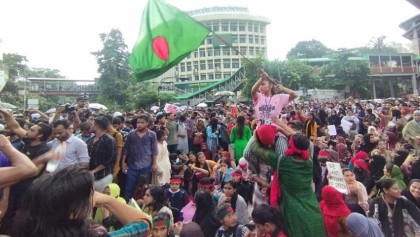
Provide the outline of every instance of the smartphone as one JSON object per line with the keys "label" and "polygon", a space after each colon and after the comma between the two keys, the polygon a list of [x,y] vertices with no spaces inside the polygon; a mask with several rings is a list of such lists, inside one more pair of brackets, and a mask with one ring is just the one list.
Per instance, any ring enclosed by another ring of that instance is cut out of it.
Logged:
{"label": "smartphone", "polygon": [[245,225],[249,230],[251,232],[253,232],[254,231],[256,227],[255,223],[251,222],[252,223],[249,223]]}

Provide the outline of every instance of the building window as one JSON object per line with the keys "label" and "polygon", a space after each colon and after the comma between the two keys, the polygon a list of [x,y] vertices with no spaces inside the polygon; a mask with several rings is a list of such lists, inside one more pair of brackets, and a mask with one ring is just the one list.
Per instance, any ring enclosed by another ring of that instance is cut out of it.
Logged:
{"label": "building window", "polygon": [[208,78],[209,80],[213,80],[214,78],[214,74],[208,74]]}
{"label": "building window", "polygon": [[180,69],[181,72],[185,72],[185,66],[183,64],[181,67],[181,71]]}
{"label": "building window", "polygon": [[239,23],[239,29],[238,27],[239,31],[240,31],[244,32],[245,30],[245,24],[243,23]]}
{"label": "building window", "polygon": [[216,69],[216,70],[220,70],[221,66],[221,60],[219,59],[215,59],[214,61],[214,65]]}
{"label": "building window", "polygon": [[238,42],[238,36],[236,35],[232,35],[232,44],[237,44]]}
{"label": "building window", "polygon": [[238,27],[237,26],[237,22],[231,22],[230,25],[230,30],[234,32],[237,31]]}
{"label": "building window", "polygon": [[215,75],[215,79],[221,79],[222,78],[220,73],[216,73]]}
{"label": "building window", "polygon": [[187,72],[191,72],[192,68],[191,67],[191,62],[187,62],[186,64],[186,68]]}
{"label": "building window", "polygon": [[232,68],[240,68],[239,59],[232,59]]}
{"label": "building window", "polygon": [[239,38],[239,43],[246,43],[246,36],[244,35],[240,35]]}
{"label": "building window", "polygon": [[206,74],[200,74],[200,80],[206,80]]}
{"label": "building window", "polygon": [[252,23],[248,23],[248,32],[253,32],[253,27]]}
{"label": "building window", "polygon": [[208,45],[209,44],[212,44],[212,37],[207,37],[206,41]]}
{"label": "building window", "polygon": [[212,60],[208,60],[207,67],[208,65],[208,69],[213,69],[213,61]]}
{"label": "building window", "polygon": [[240,52],[242,55],[246,55],[247,53],[247,49],[246,48],[242,48],[241,47]]}
{"label": "building window", "polygon": [[199,48],[199,53],[200,57],[205,57],[206,53],[205,55],[205,50],[206,49],[202,48],[200,50]]}
{"label": "building window", "polygon": [[226,32],[229,31],[229,23],[222,23],[222,31]]}
{"label": "building window", "polygon": [[195,50],[193,54],[195,59],[196,58],[198,57],[198,52],[196,51]]}
{"label": "building window", "polygon": [[226,69],[231,68],[230,63],[230,59],[224,59],[223,62],[223,68]]}
{"label": "building window", "polygon": [[253,48],[249,48],[249,55],[253,56],[254,54],[254,49]]}
{"label": "building window", "polygon": [[206,70],[206,61],[204,60],[200,60],[200,70]]}
{"label": "building window", "polygon": [[254,32],[259,32],[259,26],[258,25],[254,25]]}
{"label": "building window", "polygon": [[219,31],[219,23],[217,22],[215,23],[214,24],[212,28],[213,31],[215,32]]}
{"label": "building window", "polygon": [[261,41],[260,42],[263,46],[266,42],[265,41],[265,37],[261,36]]}
{"label": "building window", "polygon": [[265,33],[265,26],[261,25],[260,29],[260,33]]}
{"label": "building window", "polygon": [[250,35],[248,39],[248,42],[251,44],[253,44],[253,35]]}
{"label": "building window", "polygon": [[207,56],[213,56],[213,49],[211,48],[207,48]]}
{"label": "building window", "polygon": [[255,44],[259,44],[259,37],[257,35],[255,38]]}
{"label": "building window", "polygon": [[223,51],[223,55],[230,55],[230,48],[224,48]]}
{"label": "building window", "polygon": [[197,81],[199,80],[199,76],[198,75],[194,77],[194,80]]}
{"label": "building window", "polygon": [[220,49],[214,49],[214,56],[220,56]]}

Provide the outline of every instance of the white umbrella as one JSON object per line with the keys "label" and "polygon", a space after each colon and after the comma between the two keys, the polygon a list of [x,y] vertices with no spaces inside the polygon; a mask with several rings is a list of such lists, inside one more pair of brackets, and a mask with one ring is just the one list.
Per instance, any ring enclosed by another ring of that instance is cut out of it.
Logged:
{"label": "white umbrella", "polygon": [[153,106],[149,109],[152,111],[156,111],[160,109],[160,107],[158,106]]}
{"label": "white umbrella", "polygon": [[221,91],[216,93],[215,92],[215,96],[234,96],[235,94],[234,92],[230,91]]}
{"label": "white umbrella", "polygon": [[56,108],[50,108],[52,109],[47,109],[49,110],[45,111],[45,114],[49,114],[54,113],[56,112]]}
{"label": "white umbrella", "polygon": [[96,109],[101,110],[99,109],[107,110],[107,107],[101,104],[97,103],[89,103],[89,108],[92,109]]}
{"label": "white umbrella", "polygon": [[197,107],[207,107],[208,105],[207,104],[203,102],[204,103],[200,103],[195,106]]}
{"label": "white umbrella", "polygon": [[16,109],[17,107],[9,103],[4,102],[0,102],[0,106],[7,109]]}

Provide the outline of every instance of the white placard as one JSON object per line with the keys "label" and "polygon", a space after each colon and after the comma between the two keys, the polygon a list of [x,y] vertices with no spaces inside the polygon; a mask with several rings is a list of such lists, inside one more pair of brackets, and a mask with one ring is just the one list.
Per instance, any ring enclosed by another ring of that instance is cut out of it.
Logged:
{"label": "white placard", "polygon": [[336,136],[337,134],[337,133],[335,125],[329,125],[327,126],[328,130],[328,134],[331,136]]}
{"label": "white placard", "polygon": [[349,131],[351,127],[353,124],[350,122],[346,120],[342,119],[341,121],[341,125],[343,129],[343,131],[347,133],[348,135],[349,133]]}
{"label": "white placard", "polygon": [[326,162],[326,166],[328,171],[329,179],[328,178],[329,185],[335,188],[340,192],[346,194],[348,193],[348,189],[342,172],[341,167],[339,163],[331,162]]}

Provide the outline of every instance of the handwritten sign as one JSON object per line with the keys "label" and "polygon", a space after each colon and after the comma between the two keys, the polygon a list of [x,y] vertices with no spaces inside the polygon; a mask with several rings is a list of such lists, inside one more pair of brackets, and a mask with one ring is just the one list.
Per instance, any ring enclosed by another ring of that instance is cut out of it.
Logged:
{"label": "handwritten sign", "polygon": [[329,125],[327,126],[328,130],[328,134],[331,136],[336,136],[337,134],[337,133],[335,125]]}
{"label": "handwritten sign", "polygon": [[346,194],[348,193],[348,191],[346,183],[342,172],[341,167],[339,163],[331,162],[326,162],[326,166],[330,177],[328,180],[329,181],[329,185],[335,188],[340,192]]}

